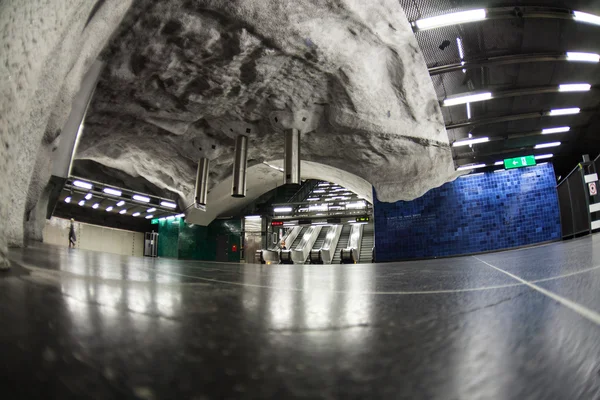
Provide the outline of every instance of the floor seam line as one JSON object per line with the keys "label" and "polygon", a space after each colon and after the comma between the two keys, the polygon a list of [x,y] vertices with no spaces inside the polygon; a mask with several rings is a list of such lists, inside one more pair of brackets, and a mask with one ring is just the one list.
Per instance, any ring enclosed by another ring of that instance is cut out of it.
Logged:
{"label": "floor seam line", "polygon": [[578,303],[568,299],[517,276],[491,264],[473,255],[472,257],[484,264],[520,282],[534,290],[554,300],[588,320],[600,326],[600,314]]}

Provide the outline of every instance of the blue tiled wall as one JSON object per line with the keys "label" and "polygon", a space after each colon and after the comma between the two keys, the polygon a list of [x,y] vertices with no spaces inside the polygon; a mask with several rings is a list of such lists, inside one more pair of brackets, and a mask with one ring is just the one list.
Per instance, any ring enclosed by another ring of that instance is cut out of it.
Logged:
{"label": "blue tiled wall", "polygon": [[555,176],[551,163],[546,163],[534,167],[473,175],[461,178],[429,191],[423,197],[407,202],[385,203],[377,201],[376,192],[374,205],[376,256],[378,262],[474,253],[515,247],[559,239],[561,235],[560,218]]}

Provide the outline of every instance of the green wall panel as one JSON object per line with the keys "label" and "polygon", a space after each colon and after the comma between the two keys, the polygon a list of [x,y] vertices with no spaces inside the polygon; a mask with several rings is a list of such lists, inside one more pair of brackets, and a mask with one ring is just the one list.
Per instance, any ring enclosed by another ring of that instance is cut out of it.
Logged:
{"label": "green wall panel", "polygon": [[158,222],[158,231],[159,235],[158,246],[158,257],[178,258],[178,247],[180,224],[182,223],[173,222],[168,220],[164,220]]}
{"label": "green wall panel", "polygon": [[[187,259],[211,261],[217,261],[240,262],[241,228],[241,220],[215,220],[208,226],[189,225],[182,222],[179,234],[179,259]],[[232,251],[233,244],[237,247],[237,251]]]}

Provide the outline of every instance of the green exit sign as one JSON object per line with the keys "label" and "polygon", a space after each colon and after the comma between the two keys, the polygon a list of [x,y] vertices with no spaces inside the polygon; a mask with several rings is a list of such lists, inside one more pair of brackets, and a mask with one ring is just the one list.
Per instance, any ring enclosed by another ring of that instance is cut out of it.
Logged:
{"label": "green exit sign", "polygon": [[534,166],[536,165],[536,161],[534,155],[530,155],[528,156],[519,157],[515,158],[505,159],[504,162],[505,169],[522,168],[520,167]]}
{"label": "green exit sign", "polygon": [[151,224],[158,224],[159,220],[157,219],[152,219],[151,222]]}
{"label": "green exit sign", "polygon": [[369,222],[370,220],[370,218],[368,217],[357,217],[356,220],[356,222]]}

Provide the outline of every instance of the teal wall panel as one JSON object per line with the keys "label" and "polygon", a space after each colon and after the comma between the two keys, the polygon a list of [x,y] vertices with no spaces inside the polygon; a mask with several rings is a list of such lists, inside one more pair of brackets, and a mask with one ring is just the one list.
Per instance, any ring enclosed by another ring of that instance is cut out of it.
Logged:
{"label": "teal wall panel", "polygon": [[158,222],[158,231],[159,235],[158,246],[158,257],[178,258],[178,246],[180,225],[184,222],[174,222],[167,220],[163,220]]}
{"label": "teal wall panel", "polygon": [[[207,226],[190,225],[182,222],[180,226],[178,248],[178,255],[180,259],[185,259],[211,261],[217,261],[240,262],[241,232],[241,220],[216,220]],[[237,247],[237,251],[232,251],[233,244]]]}

